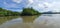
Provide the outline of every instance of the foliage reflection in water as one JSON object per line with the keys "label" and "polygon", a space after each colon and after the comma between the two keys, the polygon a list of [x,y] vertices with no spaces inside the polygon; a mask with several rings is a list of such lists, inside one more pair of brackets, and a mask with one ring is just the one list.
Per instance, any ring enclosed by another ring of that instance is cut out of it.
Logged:
{"label": "foliage reflection in water", "polygon": [[14,18],[16,17],[6,20],[8,19],[4,19],[6,21],[3,21],[3,19],[1,19],[0,23],[2,21],[3,22],[4,22],[4,23],[0,25],[0,28],[60,28],[60,14],[44,14],[40,16],[22,16],[18,17]]}

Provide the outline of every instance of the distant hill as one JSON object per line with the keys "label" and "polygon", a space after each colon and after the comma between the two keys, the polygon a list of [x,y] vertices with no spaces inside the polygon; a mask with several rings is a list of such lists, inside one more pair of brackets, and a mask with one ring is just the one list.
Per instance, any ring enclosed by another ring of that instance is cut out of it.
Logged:
{"label": "distant hill", "polygon": [[60,12],[44,12],[41,14],[60,14]]}
{"label": "distant hill", "polygon": [[41,14],[39,12],[35,10],[31,7],[32,8],[23,8],[22,14],[21,15],[27,16],[32,15],[36,15]]}
{"label": "distant hill", "polygon": [[21,14],[19,12],[15,12],[8,10],[1,8],[0,9],[0,16],[15,16]]}

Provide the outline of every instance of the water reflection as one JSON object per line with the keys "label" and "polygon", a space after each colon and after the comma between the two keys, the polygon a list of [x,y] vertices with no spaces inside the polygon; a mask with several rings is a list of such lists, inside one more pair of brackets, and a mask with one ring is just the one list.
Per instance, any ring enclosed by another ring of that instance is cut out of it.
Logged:
{"label": "water reflection", "polygon": [[7,21],[17,18],[19,17],[17,16],[9,16],[5,17],[0,17],[0,24],[2,24]]}
{"label": "water reflection", "polygon": [[[9,20],[7,19],[8,21],[5,21],[5,23],[4,23],[0,26],[0,28],[18,28],[19,27],[19,28],[31,28],[31,26],[29,26],[33,24],[33,22],[38,16],[22,16],[18,18],[14,18],[12,20]],[[11,17],[9,17],[11,19]],[[6,18],[4,20],[5,20]],[[8,18],[8,17],[7,17]],[[26,26],[25,25],[26,25]]]}
{"label": "water reflection", "polygon": [[39,16],[22,16],[23,22],[26,23],[33,23],[33,21]]}
{"label": "water reflection", "polygon": [[[21,16],[21,17],[14,18],[12,19],[11,16],[10,19],[6,21],[6,19],[4,19],[5,21],[4,21],[1,18],[2,22],[6,22],[1,25],[0,25],[0,28],[60,28],[60,14],[44,14],[40,16]],[[11,20],[10,19],[11,19]],[[1,21],[0,22],[1,22]]]}
{"label": "water reflection", "polygon": [[54,15],[52,14],[43,14],[43,16],[48,16],[52,17]]}

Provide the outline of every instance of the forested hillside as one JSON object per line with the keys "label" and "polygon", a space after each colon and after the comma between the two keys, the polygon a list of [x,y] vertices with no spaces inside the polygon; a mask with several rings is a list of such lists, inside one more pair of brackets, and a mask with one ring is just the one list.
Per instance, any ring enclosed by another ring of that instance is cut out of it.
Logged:
{"label": "forested hillside", "polygon": [[15,12],[8,10],[1,8],[0,9],[0,16],[17,16],[21,14],[19,12]]}
{"label": "forested hillside", "polygon": [[35,10],[31,7],[32,8],[23,8],[22,14],[20,15],[36,15],[41,14],[39,12]]}

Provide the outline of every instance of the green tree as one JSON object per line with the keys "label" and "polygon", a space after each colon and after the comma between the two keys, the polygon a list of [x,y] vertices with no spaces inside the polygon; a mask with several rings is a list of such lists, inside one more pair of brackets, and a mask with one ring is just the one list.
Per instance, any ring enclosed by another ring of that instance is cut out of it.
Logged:
{"label": "green tree", "polygon": [[17,16],[21,14],[19,12],[15,12],[8,10],[1,8],[0,9],[0,16]]}
{"label": "green tree", "polygon": [[22,14],[20,15],[36,15],[41,14],[39,12],[35,10],[31,7],[32,8],[23,8]]}

